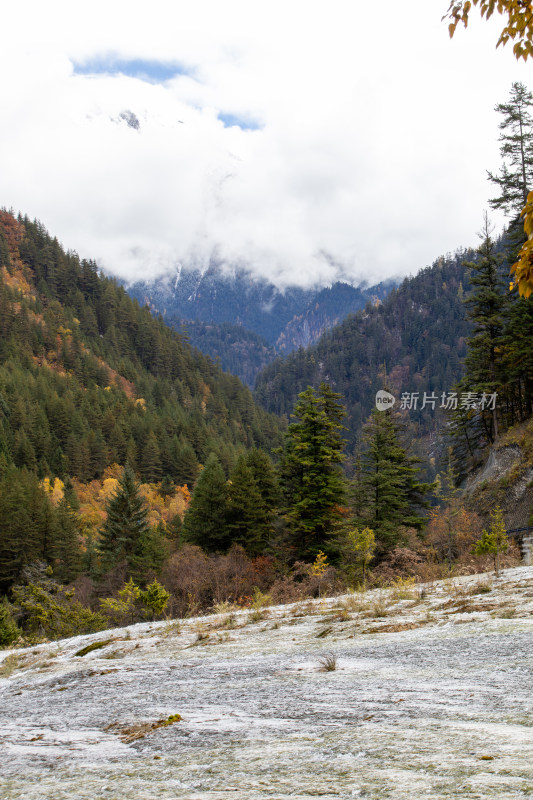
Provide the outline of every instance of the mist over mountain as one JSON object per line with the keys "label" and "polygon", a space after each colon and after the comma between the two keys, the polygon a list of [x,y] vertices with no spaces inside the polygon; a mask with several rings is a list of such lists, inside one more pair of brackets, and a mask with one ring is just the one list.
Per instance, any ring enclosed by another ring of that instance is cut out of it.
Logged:
{"label": "mist over mountain", "polygon": [[318,340],[323,333],[344,320],[347,315],[363,308],[369,302],[374,305],[382,301],[395,284],[390,280],[373,287],[352,285],[339,281],[328,287],[318,286],[310,290],[295,286],[281,289],[265,279],[258,279],[245,269],[237,269],[229,273],[220,265],[213,262],[205,272],[194,268],[186,268],[158,280],[137,282],[128,287],[129,294],[158,314],[172,327],[185,330],[191,344],[212,357],[220,359],[221,366],[237,375],[249,385],[253,385],[257,373],[279,353],[287,354],[296,349],[309,346]]}

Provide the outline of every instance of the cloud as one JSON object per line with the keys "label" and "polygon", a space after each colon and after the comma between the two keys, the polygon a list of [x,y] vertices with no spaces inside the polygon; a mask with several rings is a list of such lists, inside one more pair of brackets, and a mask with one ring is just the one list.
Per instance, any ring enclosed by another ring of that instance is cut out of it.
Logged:
{"label": "cloud", "polygon": [[148,7],[137,2],[92,3],[81,10],[75,4],[54,0],[45,5],[33,1],[7,9],[5,24],[10,33],[0,53],[0,144],[1,204],[39,218],[68,247],[97,260],[108,271],[129,279],[161,275],[181,264],[207,265],[213,256],[233,267],[239,264],[282,285],[328,283],[340,275],[372,282],[417,271],[443,253],[473,242],[491,191],[485,172],[499,167],[495,103],[506,100],[512,80],[527,81],[526,67],[517,64],[509,51],[494,51],[497,23],[473,25],[450,42],[441,18],[447,4],[383,0],[377,20],[375,6],[338,0],[331,3],[236,2],[157,0]]}

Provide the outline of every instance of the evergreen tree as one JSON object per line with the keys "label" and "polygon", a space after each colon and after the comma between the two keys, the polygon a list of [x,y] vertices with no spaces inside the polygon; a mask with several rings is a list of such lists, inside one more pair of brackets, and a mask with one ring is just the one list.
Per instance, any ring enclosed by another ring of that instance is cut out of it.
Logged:
{"label": "evergreen tree", "polygon": [[529,418],[533,413],[533,300],[517,296],[517,292],[513,291],[513,301],[510,305],[507,322],[504,332],[504,362],[508,381],[512,389],[512,394],[508,395],[505,399],[510,412],[510,420]]}
{"label": "evergreen tree", "polygon": [[[483,242],[478,250],[479,259],[465,264],[471,271],[470,282],[472,289],[464,300],[468,317],[473,321],[473,330],[468,342],[469,349],[465,361],[465,375],[459,386],[460,390],[489,395],[501,392],[505,383],[503,352],[503,341],[506,307],[508,303],[507,296],[507,288],[502,275],[502,266],[503,256],[495,253],[495,244],[491,237],[491,226],[485,213],[483,230],[479,235]],[[491,410],[479,409],[480,421],[485,428],[487,441],[493,442],[498,435],[498,409],[495,403]]]}
{"label": "evergreen tree", "polygon": [[533,119],[531,112],[533,105],[533,94],[521,83],[515,81],[512,85],[509,102],[497,105],[495,110],[502,114],[503,118],[499,125],[500,131],[500,152],[503,164],[499,175],[488,174],[490,180],[499,187],[500,194],[490,201],[492,208],[503,209],[508,216],[517,217],[527,201],[528,193],[533,185]]}
{"label": "evergreen tree", "polygon": [[143,537],[148,536],[149,530],[146,505],[139,492],[134,473],[130,466],[126,464],[116,491],[106,506],[107,518],[100,534],[99,550],[101,555],[101,572],[107,572],[120,562],[125,561],[130,572],[135,566],[135,558],[139,551]]}
{"label": "evergreen tree", "polygon": [[80,574],[82,563],[82,554],[79,541],[75,515],[66,498],[64,498],[54,510],[55,523],[54,527],[53,564],[54,574],[61,583],[70,583]]}
{"label": "evergreen tree", "polygon": [[232,542],[238,543],[246,550],[248,554],[253,556],[261,554],[267,546],[271,529],[271,515],[252,472],[246,461],[245,457],[241,456],[230,476],[228,487],[227,526]]}
{"label": "evergreen tree", "polygon": [[151,619],[154,620],[158,616],[162,614],[166,607],[170,598],[170,593],[155,579],[146,589],[145,591],[140,593],[139,597],[142,602],[147,608],[151,614]]}
{"label": "evergreen tree", "polygon": [[408,456],[401,442],[401,423],[398,415],[391,410],[380,411],[375,408],[364,428],[362,451],[360,455],[360,470],[355,488],[359,501],[359,512],[354,520],[357,527],[368,527],[374,531],[377,555],[380,556],[402,541],[402,529],[410,527],[421,529],[426,521],[421,511],[427,506],[426,495],[433,488],[432,484],[417,481],[416,476],[420,469],[416,465],[418,459]]}
{"label": "evergreen tree", "polygon": [[160,523],[158,525],[144,531],[139,540],[130,560],[131,569],[131,573],[134,579],[141,585],[145,585],[147,580],[160,573],[163,565],[170,553],[170,543],[166,535],[164,524]]}
{"label": "evergreen tree", "polygon": [[281,497],[276,470],[270,458],[265,451],[257,448],[253,448],[246,453],[246,464],[251,470],[259,490],[263,499],[271,513],[274,514],[279,505]]}
{"label": "evergreen tree", "polygon": [[281,487],[284,494],[284,505],[285,517],[290,527],[295,553],[300,558],[314,558],[319,550],[324,547],[340,516],[340,506],[344,498],[345,482],[340,465],[344,459],[343,451],[342,422],[345,412],[340,400],[340,395],[334,392],[323,382],[316,393],[312,386],[300,393],[294,411],[298,421],[289,425],[280,466]]}
{"label": "evergreen tree", "polygon": [[161,471],[160,453],[156,437],[152,430],[146,440],[140,457],[142,478],[147,482],[156,482],[160,479]]}
{"label": "evergreen tree", "polygon": [[210,552],[223,552],[231,545],[231,537],[227,525],[227,508],[228,488],[226,480],[221,464],[215,454],[211,452],[204,467],[198,478],[189,507],[185,515],[183,526],[183,539],[197,545]]}
{"label": "evergreen tree", "polygon": [[56,545],[56,534],[54,510],[45,492],[39,484],[37,477],[24,468],[20,470],[10,466],[0,481],[0,593],[5,592],[19,579],[23,570],[27,565],[37,561],[42,561],[48,564],[53,562]]}

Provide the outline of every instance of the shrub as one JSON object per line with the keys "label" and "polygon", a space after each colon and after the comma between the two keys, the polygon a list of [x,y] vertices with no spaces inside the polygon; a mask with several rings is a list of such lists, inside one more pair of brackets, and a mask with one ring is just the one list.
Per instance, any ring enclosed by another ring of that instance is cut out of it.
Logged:
{"label": "shrub", "polygon": [[21,632],[14,620],[12,616],[10,607],[5,601],[0,604],[0,648],[4,648],[8,647],[17,640]]}
{"label": "shrub", "polygon": [[13,588],[14,605],[22,623],[23,632],[31,637],[55,639],[99,631],[107,627],[107,621],[102,614],[93,612],[74,599],[75,590],[65,588],[50,578],[50,571],[37,569],[32,572],[36,582],[30,582]]}

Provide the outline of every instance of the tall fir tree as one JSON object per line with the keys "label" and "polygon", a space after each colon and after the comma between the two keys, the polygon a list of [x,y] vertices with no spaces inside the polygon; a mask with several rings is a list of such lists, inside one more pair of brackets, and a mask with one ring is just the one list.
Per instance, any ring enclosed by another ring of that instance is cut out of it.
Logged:
{"label": "tall fir tree", "polygon": [[140,494],[133,470],[126,464],[116,491],[106,506],[107,518],[101,531],[98,549],[101,555],[100,572],[105,573],[121,562],[125,562],[130,574],[137,566],[136,560],[143,541],[149,535],[149,526],[147,520],[148,512],[145,502]]}
{"label": "tall fir tree", "polygon": [[197,545],[209,552],[222,552],[228,549],[231,543],[231,538],[227,525],[227,511],[228,487],[222,467],[216,455],[211,452],[195,486],[189,507],[185,515],[182,534],[184,540]]}
{"label": "tall fir tree", "polygon": [[359,470],[354,487],[357,498],[357,508],[354,522],[359,527],[368,527],[374,531],[376,543],[376,555],[380,557],[393,547],[401,543],[405,528],[421,529],[426,521],[422,510],[428,505],[426,497],[434,485],[416,480],[420,468],[416,466],[418,460],[408,455],[401,441],[401,421],[398,414],[391,410],[381,411],[374,409],[364,428],[362,448],[359,458]]}
{"label": "tall fir tree", "polygon": [[[500,404],[503,400],[502,394],[506,382],[504,356],[504,332],[506,312],[509,303],[507,287],[502,271],[503,255],[496,252],[496,246],[491,236],[492,230],[487,214],[485,214],[483,228],[479,235],[483,242],[478,249],[478,260],[464,264],[470,269],[470,284],[472,289],[464,300],[468,316],[473,322],[473,331],[468,340],[468,351],[465,360],[465,374],[459,388],[463,391],[483,395],[500,395]],[[479,408],[478,413],[487,441],[492,442],[498,437],[498,403],[487,400],[484,408]]]}
{"label": "tall fir tree", "polygon": [[339,394],[332,391],[327,384],[321,383],[317,393],[311,386],[300,393],[293,413],[298,421],[289,425],[280,465],[280,483],[284,497],[284,515],[289,527],[295,556],[313,560],[319,551],[333,545],[331,535],[341,515],[341,508],[345,492],[345,481],[342,469],[344,441],[342,434],[345,411]]}
{"label": "tall fir tree", "polygon": [[487,177],[499,188],[500,194],[490,201],[492,208],[501,209],[509,216],[516,218],[526,204],[529,190],[533,187],[533,119],[531,111],[533,107],[533,96],[523,83],[513,82],[508,103],[497,104],[495,110],[504,116],[499,125],[501,133],[499,140],[501,144],[500,153],[503,162],[499,176],[489,172]]}
{"label": "tall fir tree", "polygon": [[244,547],[248,554],[253,556],[262,554],[267,548],[271,531],[271,515],[250,467],[246,464],[246,458],[242,455],[238,460],[235,468],[230,475],[228,486],[227,527],[232,541]]}

